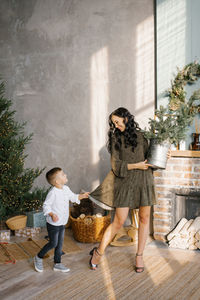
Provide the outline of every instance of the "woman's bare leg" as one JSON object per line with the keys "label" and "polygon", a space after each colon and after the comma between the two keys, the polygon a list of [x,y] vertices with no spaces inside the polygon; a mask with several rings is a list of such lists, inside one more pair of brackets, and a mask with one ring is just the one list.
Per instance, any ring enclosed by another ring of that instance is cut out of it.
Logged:
{"label": "woman's bare leg", "polygon": [[[143,257],[141,256],[143,253],[148,235],[149,233],[149,226],[150,216],[151,206],[144,206],[139,208],[139,222],[138,237],[138,241],[137,254],[140,256],[136,256],[136,267],[141,267],[141,271],[144,266],[143,261]],[[138,269],[138,272],[140,272],[140,269]]]}
{"label": "woman's bare leg", "polygon": [[[129,209],[128,207],[125,207],[121,208],[116,208],[116,210],[113,222],[108,226],[105,232],[98,248],[98,252],[102,255],[108,245],[114,237],[115,235],[123,225],[128,215]],[[93,255],[92,262],[92,264],[98,264],[100,260],[100,255]]]}

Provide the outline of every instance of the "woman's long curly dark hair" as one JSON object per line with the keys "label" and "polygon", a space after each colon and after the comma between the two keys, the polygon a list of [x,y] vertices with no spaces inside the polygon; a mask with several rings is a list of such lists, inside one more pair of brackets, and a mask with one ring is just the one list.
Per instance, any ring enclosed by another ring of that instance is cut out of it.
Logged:
{"label": "woman's long curly dark hair", "polygon": [[[109,153],[111,153],[112,143],[113,137],[115,140],[115,144],[114,146],[116,150],[119,150],[121,146],[121,137],[123,133],[124,137],[125,147],[130,146],[132,146],[132,150],[133,152],[137,145],[137,134],[136,132],[140,130],[138,123],[134,121],[134,117],[126,108],[120,107],[111,113],[109,117],[109,124],[110,128],[108,132],[108,137],[107,148]],[[116,129],[112,121],[112,116],[114,115],[124,119],[125,129],[122,133],[117,127]]]}

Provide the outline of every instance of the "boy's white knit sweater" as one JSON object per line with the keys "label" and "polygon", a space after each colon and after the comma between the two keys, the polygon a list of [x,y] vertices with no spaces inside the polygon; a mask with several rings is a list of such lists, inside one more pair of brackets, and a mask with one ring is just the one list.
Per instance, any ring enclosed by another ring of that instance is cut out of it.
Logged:
{"label": "boy's white knit sweater", "polygon": [[[47,195],[45,201],[43,205],[43,210],[44,214],[46,217],[46,221],[50,224],[54,225],[55,226],[65,225],[68,221],[69,215],[69,201],[73,202],[74,203],[80,204],[80,200],[78,198],[79,194],[74,194],[70,189],[68,186],[64,185],[62,189],[57,188],[53,186]],[[50,212],[57,215],[59,219],[57,222],[53,222],[52,218],[49,215]]]}

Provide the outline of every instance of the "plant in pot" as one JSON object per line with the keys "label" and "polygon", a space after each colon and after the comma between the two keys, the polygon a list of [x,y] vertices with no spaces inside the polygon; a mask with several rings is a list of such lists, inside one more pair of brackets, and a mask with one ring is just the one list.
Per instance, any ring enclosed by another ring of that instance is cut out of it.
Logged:
{"label": "plant in pot", "polygon": [[49,190],[51,188],[37,187],[30,191],[29,191],[22,196],[20,200],[20,204],[19,209],[18,207],[20,213],[24,213],[33,211],[37,211],[42,210],[42,206]]}
{"label": "plant in pot", "polygon": [[149,164],[152,164],[153,167],[158,168],[164,169],[166,167],[167,157],[167,153],[169,149],[171,144],[177,145],[181,141],[185,139],[188,130],[188,126],[190,126],[195,116],[200,110],[200,105],[197,103],[195,101],[200,99],[200,89],[194,92],[188,101],[186,98],[186,93],[184,90],[184,86],[187,84],[193,84],[197,80],[200,75],[200,65],[195,62],[184,67],[183,70],[180,70],[172,83],[172,88],[168,92],[169,102],[166,107],[160,106],[160,108],[155,111],[155,119],[149,119],[149,129],[145,128],[144,133],[145,137],[150,140],[150,146],[148,155],[147,159]]}
{"label": "plant in pot", "polygon": [[22,196],[20,203],[19,211],[24,213],[27,217],[27,221],[26,226],[29,227],[45,227],[46,225],[46,219],[44,215],[42,210],[42,206],[49,190],[51,188],[47,188],[49,189],[37,187],[33,189],[34,190],[28,192]]}

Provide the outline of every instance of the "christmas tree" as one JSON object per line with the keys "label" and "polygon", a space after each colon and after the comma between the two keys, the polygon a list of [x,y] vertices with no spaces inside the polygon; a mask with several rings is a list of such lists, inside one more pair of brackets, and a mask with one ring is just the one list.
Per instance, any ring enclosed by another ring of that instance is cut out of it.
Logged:
{"label": "christmas tree", "polygon": [[28,136],[24,136],[24,128],[26,123],[22,123],[16,122],[14,118],[15,112],[11,108],[12,102],[5,97],[5,86],[3,81],[0,84],[0,219],[4,219],[7,216],[13,215],[21,210],[22,206],[22,201],[24,204],[24,196],[29,192],[32,187],[34,180],[42,173],[43,169],[36,168],[36,169],[24,167],[25,159],[28,156],[24,154],[25,146],[30,142],[32,138],[32,134]]}

